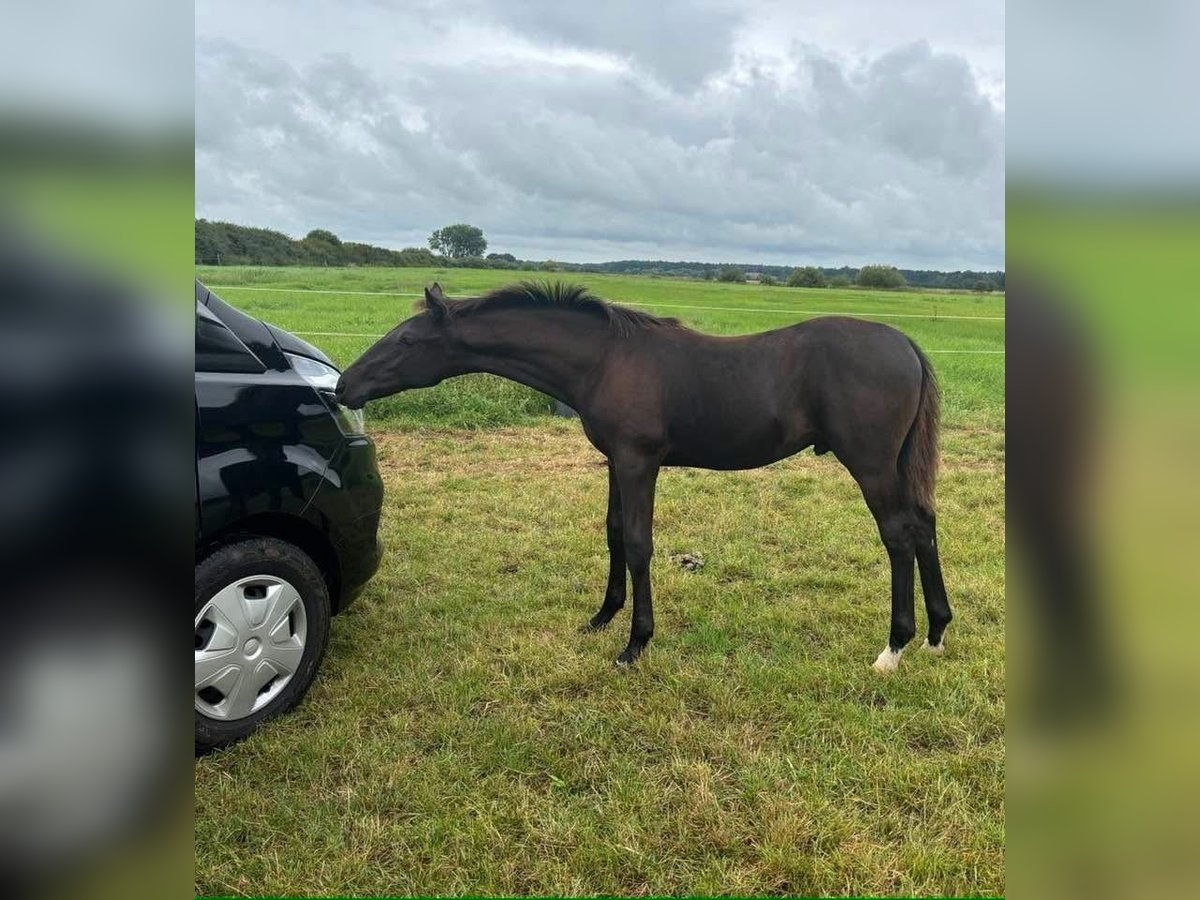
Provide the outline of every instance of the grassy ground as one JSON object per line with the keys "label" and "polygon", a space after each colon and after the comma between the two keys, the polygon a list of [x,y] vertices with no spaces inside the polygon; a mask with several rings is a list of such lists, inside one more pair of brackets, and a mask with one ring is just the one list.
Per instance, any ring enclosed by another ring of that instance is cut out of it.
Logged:
{"label": "grassy ground", "polygon": [[[934,354],[948,408],[939,496],[942,554],[955,613],[944,659],[911,652],[894,678],[881,679],[868,668],[888,630],[887,562],[856,486],[835,461],[806,454],[743,474],[667,469],[660,479],[653,572],[658,630],[650,649],[632,672],[612,669],[629,627],[627,610],[605,634],[583,636],[575,630],[600,603],[607,567],[602,527],[606,481],[603,462],[573,423],[534,417],[536,405],[495,413],[521,394],[496,393],[475,409],[455,410],[451,394],[433,412],[419,403],[375,411],[373,422],[386,486],[384,566],[355,606],[336,621],[323,671],[304,706],[231,750],[196,765],[196,891],[257,894],[666,894],[671,893],[996,894],[1004,890],[1004,550],[1002,354]],[[707,308],[670,311],[711,331],[745,331],[797,321],[814,308],[923,315],[933,302],[918,295],[792,290],[592,276],[585,279],[607,298]],[[412,298],[225,290],[218,293],[250,312],[297,331],[379,333],[407,312]],[[930,349],[1003,350],[1003,321],[961,322],[947,315],[1003,316],[1002,300],[942,296],[938,318],[889,319]],[[425,271],[214,270],[201,273],[206,282],[324,290],[415,290],[434,273]],[[502,282],[509,273],[449,271],[437,276],[452,294]],[[370,341],[313,336],[344,363]],[[705,556],[704,569],[686,572],[668,558],[688,550]],[[456,398],[470,403],[481,386],[468,384]]]}
{"label": "grassy ground", "polygon": [[[657,314],[675,316],[694,327],[710,333],[734,334],[780,327],[830,312],[854,314],[884,321],[904,330],[932,355],[944,380],[955,383],[955,391],[947,393],[944,410],[950,420],[978,424],[1002,421],[1004,315],[1003,297],[987,295],[786,288],[638,277],[455,269],[361,269],[204,267],[197,275],[223,298],[254,315],[309,338],[344,366],[356,358],[378,337],[410,314],[424,286],[437,279],[451,296],[473,295],[516,279],[556,277],[586,284],[606,299],[645,308]],[[431,425],[471,428],[524,423],[547,412],[547,400],[529,389],[489,376],[474,376],[376,402],[367,409],[372,419],[396,427],[427,427]]]}

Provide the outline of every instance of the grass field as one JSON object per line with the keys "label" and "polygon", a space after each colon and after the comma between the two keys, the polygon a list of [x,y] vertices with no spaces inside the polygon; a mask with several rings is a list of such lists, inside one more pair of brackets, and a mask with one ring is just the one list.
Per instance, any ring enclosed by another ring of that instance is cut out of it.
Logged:
{"label": "grass field", "polygon": [[[603,523],[606,479],[602,460],[572,422],[546,418],[544,401],[530,391],[480,375],[385,401],[368,410],[386,484],[383,567],[359,601],[335,622],[323,672],[303,706],[243,744],[196,764],[196,890],[203,894],[998,894],[1004,891],[1004,304],[1000,297],[773,288],[622,277],[578,276],[600,294],[724,334],[778,327],[829,310],[882,319],[911,335],[931,353],[944,392],[943,472],[939,485],[940,544],[955,618],[941,660],[911,650],[890,680],[869,669],[889,630],[887,561],[856,485],[835,460],[806,453],[764,469],[738,473],[666,469],[659,481],[653,573],[658,627],[651,648],[631,672],[611,667],[627,636],[628,611],[599,636],[575,632],[601,600],[607,568]],[[410,312],[417,291],[436,277],[451,295],[478,292],[521,273],[462,270],[222,269],[201,269],[198,276],[239,308],[308,337],[344,365],[369,344],[378,335]],[[707,565],[694,573],[671,564],[670,554],[699,551]]]}
{"label": "grass field", "polygon": [[[944,381],[956,387],[945,396],[944,412],[950,422],[980,424],[1002,422],[1004,306],[1002,297],[986,295],[785,288],[625,276],[575,275],[550,276],[586,284],[606,299],[645,308],[656,314],[674,316],[708,333],[733,334],[779,327],[828,312],[867,315],[901,328],[932,354]],[[472,295],[521,278],[547,278],[547,273],[454,269],[353,269],[204,267],[197,275],[221,296],[247,312],[307,337],[344,365],[356,359],[374,340],[410,314],[424,286],[437,279],[450,296]],[[548,411],[546,399],[526,388],[488,376],[474,376],[377,402],[368,409],[373,420],[395,427],[483,427],[526,423]]]}

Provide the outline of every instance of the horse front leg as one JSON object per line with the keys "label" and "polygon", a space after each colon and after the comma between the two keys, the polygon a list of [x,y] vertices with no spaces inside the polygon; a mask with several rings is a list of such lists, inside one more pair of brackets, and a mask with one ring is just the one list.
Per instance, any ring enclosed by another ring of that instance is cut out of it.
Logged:
{"label": "horse front leg", "polygon": [[629,644],[615,662],[620,666],[627,666],[636,661],[653,635],[654,625],[650,578],[650,562],[653,552],[653,512],[656,481],[659,468],[657,461],[639,457],[630,459],[615,459],[613,466],[620,493],[623,543],[625,559],[631,577],[633,596],[633,612]]}
{"label": "horse front leg", "polygon": [[605,628],[616,614],[625,605],[627,575],[620,489],[610,460],[608,467],[609,492],[606,524],[607,544],[610,557],[610,565],[608,581],[602,605],[593,617],[583,627],[583,631],[595,631]]}

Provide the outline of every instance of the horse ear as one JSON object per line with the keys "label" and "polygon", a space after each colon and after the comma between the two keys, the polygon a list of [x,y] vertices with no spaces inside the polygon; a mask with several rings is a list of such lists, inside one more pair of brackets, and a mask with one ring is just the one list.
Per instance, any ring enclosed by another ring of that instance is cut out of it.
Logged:
{"label": "horse ear", "polygon": [[431,287],[426,287],[424,291],[425,307],[435,318],[440,320],[445,318],[448,312],[445,296],[440,285],[435,281]]}

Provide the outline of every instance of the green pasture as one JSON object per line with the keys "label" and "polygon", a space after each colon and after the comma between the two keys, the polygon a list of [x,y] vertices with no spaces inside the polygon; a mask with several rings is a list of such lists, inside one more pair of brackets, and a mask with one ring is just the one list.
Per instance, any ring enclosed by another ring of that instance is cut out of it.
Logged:
{"label": "green pasture", "polygon": [[[335,621],[323,670],[304,705],[243,743],[196,763],[196,892],[205,895],[650,895],[683,894],[985,895],[1004,893],[1005,552],[1004,541],[1004,305],[1003,297],[764,287],[628,277],[463,270],[203,268],[197,274],[228,302],[310,339],[346,365],[369,345],[375,336],[409,314],[423,285],[437,279],[450,295],[472,295],[518,277],[560,277],[585,283],[600,295],[724,334],[779,327],[826,311],[877,318],[903,330],[930,352],[944,393],[943,468],[938,488],[939,540],[954,619],[942,659],[911,649],[890,679],[869,669],[889,630],[888,562],[856,485],[834,459],[805,453],[763,469],[733,473],[665,469],[659,481],[653,570],[657,633],[643,659],[629,672],[611,666],[627,637],[628,609],[603,634],[576,631],[600,603],[607,573],[604,464],[573,421],[551,419],[539,394],[479,375],[374,404],[367,411],[386,485],[383,568],[355,604]],[[686,572],[670,556],[701,553],[705,567]]]}
{"label": "green pasture", "polygon": [[[827,313],[857,315],[889,323],[913,337],[933,358],[942,381],[955,389],[946,391],[944,413],[950,423],[1003,426],[1004,302],[1000,295],[871,291],[856,289],[806,289],[624,276],[457,269],[347,269],[236,267],[202,267],[197,275],[223,298],[251,314],[302,335],[325,350],[339,365],[348,365],[379,336],[410,314],[425,285],[438,281],[450,296],[473,296],[514,280],[551,278],[583,283],[603,298],[680,319],[694,328],[714,334],[736,334],[781,327]],[[368,416],[392,427],[448,426],[470,428],[525,423],[549,411],[545,398],[524,387],[482,375],[447,382],[433,389],[388,398],[368,406]]]}

